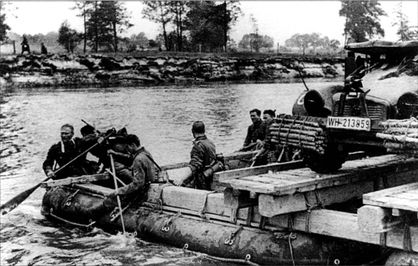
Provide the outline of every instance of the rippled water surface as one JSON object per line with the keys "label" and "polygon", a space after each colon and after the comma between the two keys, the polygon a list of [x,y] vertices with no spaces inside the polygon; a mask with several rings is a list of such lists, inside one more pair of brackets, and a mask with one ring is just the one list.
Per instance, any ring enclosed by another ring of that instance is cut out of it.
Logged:
{"label": "rippled water surface", "polygon": [[[276,109],[278,113],[289,113],[296,98],[304,89],[302,84],[242,84],[238,85],[216,85],[181,87],[176,86],[164,87],[130,88],[103,88],[68,90],[39,89],[14,91],[1,94],[0,102],[0,200],[2,204],[17,194],[40,182],[45,177],[40,167],[50,146],[59,141],[59,129],[62,124],[69,123],[75,126],[77,136],[85,120],[102,130],[125,127],[130,132],[138,135],[142,143],[153,155],[156,161],[161,165],[178,162],[187,161],[192,144],[191,125],[195,120],[205,121],[207,134],[216,144],[218,152],[229,153],[239,148],[242,144],[250,121],[248,111],[253,108],[266,109]],[[36,191],[16,209],[5,217],[1,216],[1,252],[0,265],[43,265],[47,264],[94,265],[114,265],[129,264],[152,265],[178,265],[213,264],[213,262],[202,260],[202,254],[185,253],[180,249],[169,247],[159,244],[145,242],[133,236],[111,235],[98,229],[87,231],[75,228],[67,228],[50,223],[40,213],[41,198],[45,190],[41,188]],[[328,85],[323,83],[313,83],[312,87]]]}

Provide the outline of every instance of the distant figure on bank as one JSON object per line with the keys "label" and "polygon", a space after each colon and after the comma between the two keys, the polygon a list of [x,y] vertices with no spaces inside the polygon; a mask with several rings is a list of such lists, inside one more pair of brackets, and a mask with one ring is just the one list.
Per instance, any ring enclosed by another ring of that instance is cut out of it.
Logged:
{"label": "distant figure on bank", "polygon": [[51,146],[48,152],[47,157],[43,164],[43,170],[47,176],[53,179],[60,179],[65,178],[71,176],[78,176],[83,174],[82,166],[85,159],[83,156],[79,159],[58,172],[57,174],[54,174],[54,170],[58,169],[58,168],[63,166],[70,161],[80,154],[81,140],[80,138],[73,138],[74,134],[74,129],[72,125],[68,124],[64,124],[61,128],[61,141]]}
{"label": "distant figure on bank", "polygon": [[261,119],[261,111],[258,109],[254,109],[249,112],[252,123],[248,128],[246,137],[243,146],[239,151],[243,151],[254,150],[258,148],[260,148],[256,146],[260,146],[264,140],[265,136],[265,131],[263,122]]}
{"label": "distant figure on bank", "polygon": [[30,47],[28,43],[28,41],[26,37],[27,36],[23,36],[23,40],[21,44],[22,48],[21,54],[23,54],[25,51],[29,53],[28,54],[32,53],[30,51]]}
{"label": "distant figure on bank", "polygon": [[208,139],[205,133],[205,124],[201,121],[195,121],[192,126],[192,133],[194,138],[193,145],[190,155],[191,158],[189,163],[190,173],[185,177],[181,183],[182,186],[190,187],[200,189],[211,190],[211,186],[213,179],[213,173],[221,169],[223,166],[218,163],[216,159],[216,148],[214,143]]}
{"label": "distant figure on bank", "polygon": [[47,55],[48,54],[47,49],[42,41],[41,46],[41,54]]}

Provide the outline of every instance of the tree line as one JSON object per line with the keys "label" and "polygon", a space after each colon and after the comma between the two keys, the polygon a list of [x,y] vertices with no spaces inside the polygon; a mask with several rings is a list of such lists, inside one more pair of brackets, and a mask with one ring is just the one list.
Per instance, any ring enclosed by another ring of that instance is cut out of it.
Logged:
{"label": "tree line", "polygon": [[[151,48],[170,51],[183,51],[216,52],[227,51],[234,47],[244,50],[257,52],[262,51],[271,51],[275,45],[273,37],[260,33],[255,17],[251,16],[253,31],[246,33],[237,45],[229,36],[230,30],[242,13],[239,2],[234,0],[222,1],[143,1],[142,16],[160,25],[160,31],[155,40],[149,40],[144,33],[133,34],[129,37],[120,37],[124,32],[132,26],[131,19],[127,12],[123,2],[113,1],[76,1],[74,8],[78,11],[78,15],[83,21],[83,31],[79,32],[72,28],[68,22],[64,21],[58,30],[57,42],[69,52],[73,52],[76,47],[82,44],[84,53],[88,49],[93,52],[106,51],[120,51],[121,42],[128,51],[151,47]],[[345,17],[344,33],[345,43],[366,41],[379,36],[383,37],[385,33],[380,23],[380,17],[387,15],[382,9],[378,0],[341,0],[340,16]],[[308,50],[314,52],[320,49],[331,51],[336,51],[341,44],[338,40],[330,39],[317,33],[297,33],[284,42],[283,48],[298,48],[303,54]],[[407,17],[403,14],[400,6],[395,15],[394,25],[400,40],[418,39],[418,29],[410,26]],[[5,41],[10,28],[6,23],[6,12],[0,12],[0,41]],[[27,39],[35,41],[43,36],[34,35]],[[4,1],[0,1],[0,11],[4,11]]]}

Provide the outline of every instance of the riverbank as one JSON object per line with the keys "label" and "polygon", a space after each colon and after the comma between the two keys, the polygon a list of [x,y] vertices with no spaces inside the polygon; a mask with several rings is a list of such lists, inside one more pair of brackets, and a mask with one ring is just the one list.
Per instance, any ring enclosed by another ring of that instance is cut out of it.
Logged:
{"label": "riverbank", "polygon": [[175,56],[120,56],[98,55],[60,55],[56,54],[44,55],[33,55],[0,56],[0,86],[4,88],[60,87],[119,86],[161,85],[180,84],[197,84],[215,82],[243,83],[248,82],[288,82],[299,79],[301,75],[305,78],[320,78],[331,79],[340,78],[344,76],[343,59],[339,58],[313,58],[287,55],[262,58],[252,57],[245,58],[239,57],[204,56],[199,57]]}

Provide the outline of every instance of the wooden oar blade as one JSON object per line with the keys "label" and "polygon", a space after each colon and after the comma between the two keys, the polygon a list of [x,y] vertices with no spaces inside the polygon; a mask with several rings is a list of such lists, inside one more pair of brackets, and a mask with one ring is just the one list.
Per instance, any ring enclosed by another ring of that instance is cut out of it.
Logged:
{"label": "wooden oar blade", "polygon": [[19,194],[4,204],[0,206],[0,211],[1,215],[4,215],[8,213],[14,209],[27,198],[32,194],[34,190],[35,190],[39,187],[40,183],[39,184]]}

